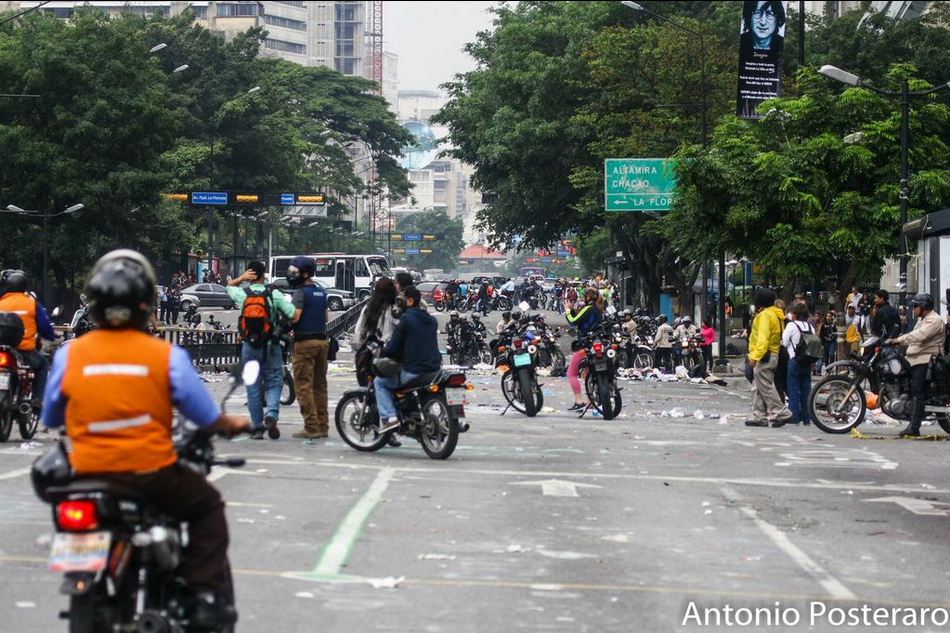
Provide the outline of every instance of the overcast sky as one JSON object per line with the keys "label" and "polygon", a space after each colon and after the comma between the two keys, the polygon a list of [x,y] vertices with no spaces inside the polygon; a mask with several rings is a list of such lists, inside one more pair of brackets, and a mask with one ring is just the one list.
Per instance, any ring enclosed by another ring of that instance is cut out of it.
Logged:
{"label": "overcast sky", "polygon": [[484,1],[443,1],[439,2],[393,1],[383,3],[383,17],[384,49],[398,55],[398,77],[400,90],[436,90],[440,84],[450,80],[455,73],[471,70],[475,64],[462,50],[465,44],[474,40],[477,32],[489,28],[492,19],[485,9],[497,3]]}

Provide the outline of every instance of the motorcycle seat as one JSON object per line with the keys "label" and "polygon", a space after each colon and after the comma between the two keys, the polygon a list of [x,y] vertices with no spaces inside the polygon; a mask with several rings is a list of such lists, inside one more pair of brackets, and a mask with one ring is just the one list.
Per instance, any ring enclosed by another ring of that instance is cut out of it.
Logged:
{"label": "motorcycle seat", "polygon": [[107,492],[113,495],[128,499],[139,500],[145,500],[140,492],[130,487],[109,480],[92,478],[80,478],[62,486],[51,487],[47,490],[47,494],[51,497],[62,497],[74,494],[78,494],[100,492]]}
{"label": "motorcycle seat", "polygon": [[437,371],[423,374],[399,387],[399,393],[404,393],[415,389],[433,384],[439,377],[442,373],[442,369]]}

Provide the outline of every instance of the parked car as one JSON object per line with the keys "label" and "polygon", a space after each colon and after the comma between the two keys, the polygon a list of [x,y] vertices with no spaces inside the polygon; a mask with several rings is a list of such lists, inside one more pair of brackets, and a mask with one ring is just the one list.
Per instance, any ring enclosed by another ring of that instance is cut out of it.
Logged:
{"label": "parked car", "polygon": [[[187,294],[183,292],[181,295],[180,303],[181,311],[187,311],[188,307],[194,305],[199,309],[202,305],[200,300],[195,294]],[[154,307],[157,315],[160,306],[158,306],[158,296],[162,293],[164,286],[160,285],[155,285],[155,298],[156,304]]]}
{"label": "parked car", "polygon": [[[321,286],[326,290],[328,297],[327,296],[328,309],[332,312],[336,312],[343,311],[353,306],[356,302],[353,292],[328,287],[319,280],[314,279],[314,283]],[[277,278],[272,285],[287,295],[289,300],[293,292],[285,278]]]}
{"label": "parked car", "polygon": [[472,277],[470,284],[471,283],[480,285],[487,281],[493,288],[498,289],[506,283],[508,277],[491,275],[480,275]]}
{"label": "parked car", "polygon": [[[222,307],[229,310],[235,307],[234,301],[229,296],[224,286],[217,284],[206,284],[202,283],[193,285],[185,288],[181,291],[183,296],[187,294],[194,295],[200,302],[201,307]],[[186,309],[184,299],[181,306],[183,310]]]}
{"label": "parked car", "polygon": [[447,284],[444,282],[424,282],[416,286],[423,300],[430,304],[430,305],[442,299],[442,293]]}

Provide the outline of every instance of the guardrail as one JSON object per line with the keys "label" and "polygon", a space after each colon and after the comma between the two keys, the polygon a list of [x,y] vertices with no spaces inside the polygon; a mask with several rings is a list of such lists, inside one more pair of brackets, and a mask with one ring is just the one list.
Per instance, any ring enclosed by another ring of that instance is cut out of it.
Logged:
{"label": "guardrail", "polygon": [[348,331],[356,324],[363,309],[368,301],[368,299],[364,299],[346,310],[344,313],[333,319],[327,325],[327,335],[339,338],[343,333]]}

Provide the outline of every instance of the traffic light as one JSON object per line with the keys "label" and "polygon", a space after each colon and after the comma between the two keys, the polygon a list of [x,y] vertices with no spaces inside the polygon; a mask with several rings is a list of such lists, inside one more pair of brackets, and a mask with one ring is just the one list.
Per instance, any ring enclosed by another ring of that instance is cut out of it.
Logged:
{"label": "traffic light", "polygon": [[256,194],[239,194],[234,197],[237,204],[255,204],[259,202],[260,197]]}
{"label": "traffic light", "polygon": [[173,200],[184,203],[186,203],[190,200],[188,194],[177,193],[175,194],[164,194],[164,197],[168,199]]}
{"label": "traffic light", "polygon": [[317,195],[297,195],[297,203],[323,203],[325,200],[324,195],[321,194]]}

